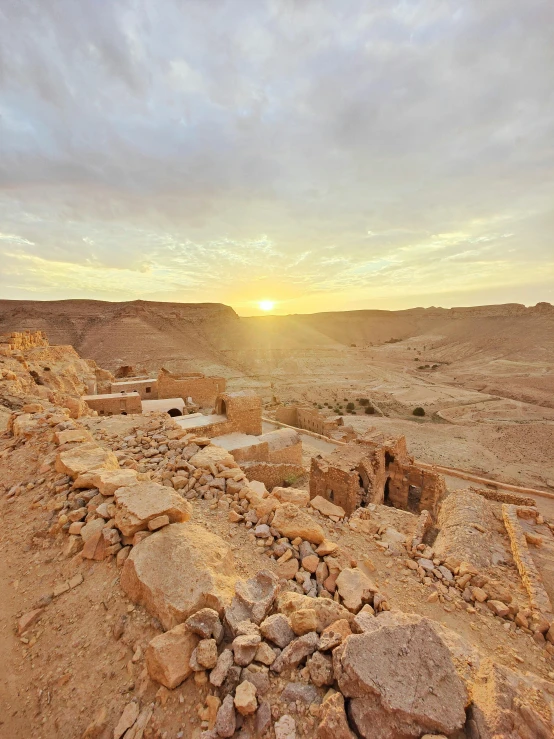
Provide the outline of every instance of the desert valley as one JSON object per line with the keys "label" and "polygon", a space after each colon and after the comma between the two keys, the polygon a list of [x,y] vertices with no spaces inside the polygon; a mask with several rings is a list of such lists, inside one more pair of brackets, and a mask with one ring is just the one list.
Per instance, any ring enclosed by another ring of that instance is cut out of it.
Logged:
{"label": "desert valley", "polygon": [[548,739],[554,728],[554,308],[550,304],[344,312],[242,318],[224,304],[78,301],[4,301],[0,301],[0,507],[2,517],[0,633],[0,736],[77,739],[242,739],[269,738],[366,739]]}

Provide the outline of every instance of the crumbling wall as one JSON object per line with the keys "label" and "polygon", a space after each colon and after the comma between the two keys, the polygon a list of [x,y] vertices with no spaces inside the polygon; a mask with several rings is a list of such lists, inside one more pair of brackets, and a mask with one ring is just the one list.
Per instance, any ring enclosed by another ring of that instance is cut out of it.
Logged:
{"label": "crumbling wall", "polygon": [[302,465],[302,445],[299,434],[292,429],[279,429],[274,431],[266,433],[259,437],[260,441],[267,441],[269,452],[268,461],[274,463],[286,463]]}
{"label": "crumbling wall", "polygon": [[320,496],[344,509],[347,515],[351,514],[354,510],[362,505],[364,496],[364,489],[361,483],[360,475],[356,472],[343,469],[337,466],[330,465],[326,460],[320,457],[314,457],[311,464],[310,479],[310,499]]}
{"label": "crumbling wall", "polygon": [[0,334],[0,354],[6,356],[12,352],[25,351],[32,348],[39,347],[48,347],[49,344],[44,331],[25,331],[23,332],[13,332],[4,334]]}
{"label": "crumbling wall", "polygon": [[265,462],[251,462],[240,465],[250,481],[254,480],[262,482],[270,492],[275,487],[279,487],[289,484],[294,484],[305,475],[305,471],[303,467],[293,464],[273,464]]}
{"label": "crumbling wall", "polygon": [[232,423],[232,430],[251,435],[258,436],[262,434],[262,400],[259,396],[244,392],[238,392],[236,393],[221,393],[216,400],[216,412],[222,415],[226,415],[228,420]]}
{"label": "crumbling wall", "polygon": [[419,513],[424,510],[429,511],[435,518],[438,508],[438,504],[446,492],[444,477],[432,470],[425,470],[414,464],[406,466],[395,461],[388,465],[387,474],[389,478],[387,493],[388,502],[395,507],[403,510],[407,510],[413,513]]}
{"label": "crumbling wall", "polygon": [[219,377],[206,377],[200,373],[174,374],[163,368],[157,378],[158,398],[162,399],[180,397],[186,400],[189,396],[197,404],[202,407],[214,407],[217,396],[225,391],[226,385],[226,379]]}
{"label": "crumbling wall", "polygon": [[277,409],[275,417],[277,421],[288,425],[298,427],[298,419],[297,406],[285,406]]}

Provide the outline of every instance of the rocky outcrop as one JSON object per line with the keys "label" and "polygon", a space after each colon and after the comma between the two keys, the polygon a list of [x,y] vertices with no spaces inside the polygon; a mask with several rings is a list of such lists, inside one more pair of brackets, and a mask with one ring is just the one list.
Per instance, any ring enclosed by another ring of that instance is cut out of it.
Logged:
{"label": "rocky outcrop", "polygon": [[418,737],[427,732],[451,734],[464,725],[467,691],[455,668],[450,652],[427,619],[399,613],[388,612],[373,619],[373,629],[347,637],[333,653],[334,671],[343,695],[350,698],[349,712],[352,721],[360,736],[369,739],[408,739]]}
{"label": "rocky outcrop", "polygon": [[140,603],[168,629],[184,621],[200,608],[209,607],[220,613],[233,597],[236,579],[232,552],[224,541],[201,526],[191,523],[169,525],[148,537],[132,550],[123,567],[121,578],[121,587],[134,602]]}

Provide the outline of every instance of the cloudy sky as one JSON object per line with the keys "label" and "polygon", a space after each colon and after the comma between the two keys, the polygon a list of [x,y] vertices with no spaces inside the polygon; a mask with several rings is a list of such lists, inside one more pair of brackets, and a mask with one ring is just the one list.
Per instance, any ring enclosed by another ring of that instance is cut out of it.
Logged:
{"label": "cloudy sky", "polygon": [[345,309],[554,301],[554,5],[551,0],[149,0],[3,0],[0,4],[0,298],[80,298],[226,302],[243,315],[257,314],[259,300],[274,300],[281,313]]}

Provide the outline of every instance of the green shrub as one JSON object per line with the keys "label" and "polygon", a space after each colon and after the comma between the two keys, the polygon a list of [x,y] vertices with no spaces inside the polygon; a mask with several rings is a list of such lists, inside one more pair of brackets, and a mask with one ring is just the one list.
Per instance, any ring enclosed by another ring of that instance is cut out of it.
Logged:
{"label": "green shrub", "polygon": [[421,407],[415,407],[413,411],[413,415],[416,416],[421,417],[425,416],[425,410]]}
{"label": "green shrub", "polygon": [[346,408],[349,411],[353,411],[355,408],[355,404],[352,402],[348,402]]}

